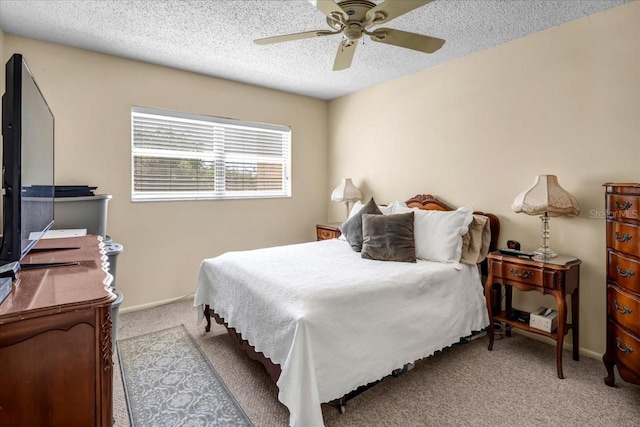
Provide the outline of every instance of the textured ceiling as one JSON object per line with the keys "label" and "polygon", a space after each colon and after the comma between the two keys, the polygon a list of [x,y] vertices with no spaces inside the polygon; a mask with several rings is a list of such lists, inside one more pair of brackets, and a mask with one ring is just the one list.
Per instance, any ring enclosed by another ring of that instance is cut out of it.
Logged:
{"label": "textured ceiling", "polygon": [[431,55],[364,39],[359,42],[351,68],[341,71],[331,71],[341,35],[335,35],[260,46],[253,43],[254,39],[297,32],[329,28],[324,15],[307,0],[212,0],[208,1],[168,0],[127,1],[123,0],[62,1],[0,0],[0,27],[7,33],[242,82],[323,99],[331,99],[482,50],[523,36],[626,3],[631,0],[437,0],[389,22],[382,26],[446,39],[446,43],[440,50]]}

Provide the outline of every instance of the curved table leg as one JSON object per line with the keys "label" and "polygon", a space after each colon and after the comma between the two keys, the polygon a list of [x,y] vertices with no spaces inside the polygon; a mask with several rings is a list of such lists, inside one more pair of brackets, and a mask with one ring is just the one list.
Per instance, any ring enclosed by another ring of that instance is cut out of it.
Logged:
{"label": "curved table leg", "polygon": [[563,379],[562,358],[563,344],[565,332],[566,324],[566,315],[567,317],[566,308],[566,301],[560,292],[555,295],[556,298],[558,313],[557,341],[556,354],[557,368],[557,372],[558,378]]}

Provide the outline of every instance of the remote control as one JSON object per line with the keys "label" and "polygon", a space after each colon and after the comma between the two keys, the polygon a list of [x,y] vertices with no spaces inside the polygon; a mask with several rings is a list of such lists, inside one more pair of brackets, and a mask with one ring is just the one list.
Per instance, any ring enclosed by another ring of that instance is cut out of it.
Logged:
{"label": "remote control", "polygon": [[532,258],[533,258],[534,254],[534,253],[519,250],[504,248],[499,249],[499,251],[502,255],[514,256]]}

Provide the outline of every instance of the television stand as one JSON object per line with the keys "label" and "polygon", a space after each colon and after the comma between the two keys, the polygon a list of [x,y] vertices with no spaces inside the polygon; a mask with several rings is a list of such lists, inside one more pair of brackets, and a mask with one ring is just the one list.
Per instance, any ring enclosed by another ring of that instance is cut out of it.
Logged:
{"label": "television stand", "polygon": [[17,427],[28,426],[74,426],[113,427],[113,379],[112,304],[117,298],[108,284],[111,279],[103,265],[106,252],[99,236],[71,237],[69,242],[44,242],[39,245],[61,246],[65,245],[81,247],[74,251],[43,252],[29,253],[22,259],[26,263],[38,263],[80,261],[80,267],[63,267],[50,270],[24,270],[19,273],[19,285],[15,282],[9,295],[0,306],[0,401],[2,408],[0,412],[0,425]]}

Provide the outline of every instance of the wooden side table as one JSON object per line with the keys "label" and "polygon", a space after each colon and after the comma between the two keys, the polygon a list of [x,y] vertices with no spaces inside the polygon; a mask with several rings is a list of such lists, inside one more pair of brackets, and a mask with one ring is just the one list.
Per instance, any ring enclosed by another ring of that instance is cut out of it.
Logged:
{"label": "wooden side table", "polygon": [[342,234],[339,228],[342,223],[328,223],[324,224],[316,224],[316,231],[317,241],[337,238]]}
{"label": "wooden side table", "polygon": [[[502,255],[498,252],[492,252],[487,257],[489,261],[489,272],[485,286],[485,294],[490,323],[489,328],[489,336],[490,340],[488,349],[492,351],[494,340],[494,321],[498,321],[507,325],[507,336],[509,336],[511,327],[546,336],[556,340],[556,352],[557,372],[558,378],[563,378],[562,363],[562,353],[564,337],[568,330],[572,329],[573,360],[579,360],[579,269],[581,261],[575,257],[563,256],[544,261],[531,260],[526,258]],[[553,295],[556,299],[558,314],[558,325],[555,331],[548,332],[531,327],[527,324],[508,317],[512,309],[512,292],[513,288],[523,291],[537,291],[543,294]],[[505,310],[493,313],[491,307],[491,297],[493,285],[499,285],[505,288]],[[567,324],[567,295],[571,295],[571,324]]]}

